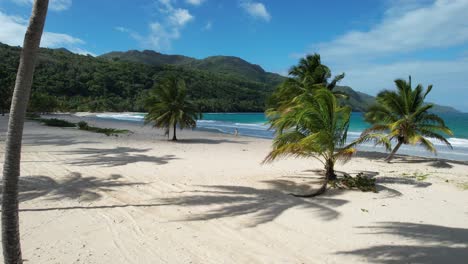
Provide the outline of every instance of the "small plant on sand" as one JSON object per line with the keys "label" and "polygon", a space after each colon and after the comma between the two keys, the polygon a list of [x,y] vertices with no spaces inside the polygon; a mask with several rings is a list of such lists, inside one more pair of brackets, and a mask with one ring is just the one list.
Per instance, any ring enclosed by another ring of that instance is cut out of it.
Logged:
{"label": "small plant on sand", "polygon": [[416,179],[418,181],[424,181],[432,174],[428,173],[417,172],[419,171],[415,172],[411,173],[413,174],[407,173],[403,173],[402,176],[407,177],[414,179]]}
{"label": "small plant on sand", "polygon": [[375,178],[368,177],[366,176],[362,173],[358,173],[355,177],[353,177],[349,175],[345,175],[341,178],[337,178],[336,180],[330,182],[330,186],[333,188],[342,189],[356,189],[360,190],[364,192],[377,192],[376,186],[375,183],[376,182]]}
{"label": "small plant on sand", "polygon": [[77,127],[81,130],[87,130],[89,127],[88,123],[84,121],[81,121],[77,123]]}
{"label": "small plant on sand", "polygon": [[463,182],[465,183],[459,183],[457,186],[463,190],[468,190],[468,182]]}

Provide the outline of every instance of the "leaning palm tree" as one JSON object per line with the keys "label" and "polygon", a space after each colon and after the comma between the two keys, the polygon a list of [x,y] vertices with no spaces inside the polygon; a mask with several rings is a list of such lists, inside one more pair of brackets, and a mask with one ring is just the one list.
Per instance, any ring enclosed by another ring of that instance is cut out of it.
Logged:
{"label": "leaning palm tree", "polygon": [[452,131],[446,126],[444,120],[436,114],[430,112],[433,104],[423,102],[432,89],[432,84],[424,91],[423,86],[420,84],[413,89],[411,85],[411,75],[408,81],[400,79],[395,80],[397,91],[384,90],[377,95],[376,104],[370,107],[368,111],[365,115],[365,120],[373,125],[362,133],[361,139],[376,133],[386,133],[375,138],[379,141],[383,140],[393,140],[397,142],[396,146],[392,149],[385,161],[390,162],[395,154],[403,144],[407,144],[414,145],[419,144],[432,153],[436,153],[436,148],[428,138],[432,138],[441,142],[445,143],[448,147],[453,148],[444,135],[453,135]]}
{"label": "leaning palm tree", "polygon": [[306,93],[298,96],[293,99],[289,107],[284,112],[272,111],[268,111],[267,115],[270,119],[271,127],[276,130],[276,136],[273,145],[273,149],[264,160],[264,162],[269,162],[281,157],[291,156],[298,157],[310,157],[315,158],[321,162],[325,168],[325,179],[323,184],[319,190],[311,194],[301,195],[296,195],[302,197],[312,197],[324,193],[330,180],[335,180],[336,176],[334,168],[336,162],[340,160],[347,161],[356,151],[351,145],[345,146],[351,111],[350,107],[340,107],[334,95],[326,88],[318,89],[314,94]]}
{"label": "leaning palm tree", "polygon": [[169,77],[156,86],[152,94],[147,101],[148,114],[145,117],[145,124],[151,123],[158,128],[164,128],[167,132],[171,128],[173,128],[173,141],[177,141],[176,130],[178,125],[180,129],[187,128],[192,128],[196,127],[196,120],[202,117],[194,103],[188,100],[187,99],[187,91],[184,81],[175,77]]}
{"label": "leaning palm tree", "polygon": [[35,0],[29,24],[26,32],[14,89],[11,106],[6,140],[5,157],[3,172],[2,201],[2,240],[4,263],[9,264],[14,264],[23,263],[21,251],[19,228],[18,203],[18,186],[20,171],[21,147],[25,115],[30,93],[37,54],[46,18],[48,6],[48,0]]}

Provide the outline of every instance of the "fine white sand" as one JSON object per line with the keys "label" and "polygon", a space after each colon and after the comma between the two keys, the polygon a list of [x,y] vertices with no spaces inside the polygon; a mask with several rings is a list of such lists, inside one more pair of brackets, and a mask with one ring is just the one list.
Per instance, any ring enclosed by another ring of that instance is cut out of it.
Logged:
{"label": "fine white sand", "polygon": [[[322,165],[312,159],[288,159],[265,165],[260,164],[270,149],[271,141],[196,131],[179,132],[180,143],[165,141],[162,131],[118,121],[94,121],[84,116],[67,118],[75,120],[85,119],[102,127],[129,128],[134,134],[114,137],[67,128],[46,127],[35,122],[26,122],[22,158],[20,215],[23,256],[30,263],[328,263],[466,263],[468,256],[468,165],[458,162],[400,156],[390,165],[382,161],[383,155],[378,153],[361,153],[347,164],[339,164],[336,169],[354,175],[360,172],[377,177],[379,193],[329,190],[327,194],[314,198],[296,198],[287,193],[303,193],[317,188]],[[3,161],[7,117],[0,117],[0,157]]]}

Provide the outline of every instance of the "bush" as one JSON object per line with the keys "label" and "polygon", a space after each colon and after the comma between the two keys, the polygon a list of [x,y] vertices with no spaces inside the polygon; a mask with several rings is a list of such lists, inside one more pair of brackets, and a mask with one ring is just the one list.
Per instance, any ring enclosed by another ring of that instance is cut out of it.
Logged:
{"label": "bush", "polygon": [[87,122],[83,121],[81,121],[77,123],[77,127],[81,130],[88,130],[89,126]]}
{"label": "bush", "polygon": [[70,122],[65,120],[53,118],[51,119],[46,119],[38,118],[40,119],[35,119],[48,126],[59,127],[74,127],[76,126],[75,123]]}
{"label": "bush", "polygon": [[83,121],[81,121],[77,123],[77,127],[81,130],[89,131],[92,132],[105,134],[107,136],[112,136],[110,135],[118,136],[118,134],[121,134],[131,132],[128,130],[124,130],[109,128],[102,128],[91,126],[89,126],[87,122]]}
{"label": "bush", "polygon": [[338,178],[337,180],[333,181],[330,183],[331,187],[341,189],[356,189],[360,190],[364,192],[377,192],[376,186],[375,183],[376,179],[365,176],[363,173],[359,173],[354,177],[352,177],[348,175],[344,175],[343,178]]}

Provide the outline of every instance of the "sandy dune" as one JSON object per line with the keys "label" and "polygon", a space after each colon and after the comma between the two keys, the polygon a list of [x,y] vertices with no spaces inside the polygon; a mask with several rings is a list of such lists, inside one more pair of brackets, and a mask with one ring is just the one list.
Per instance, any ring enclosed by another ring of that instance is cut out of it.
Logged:
{"label": "sandy dune", "polygon": [[[130,136],[113,137],[71,129],[51,128],[27,121],[24,142],[20,199],[21,234],[25,259],[30,263],[345,263],[464,263],[468,257],[468,165],[462,163],[401,156],[392,164],[383,163],[381,153],[361,153],[349,163],[338,166],[338,170],[353,174],[363,172],[377,177],[380,191],[376,193],[331,190],[325,195],[311,199],[297,198],[287,194],[305,192],[317,186],[321,165],[313,160],[286,160],[266,165],[259,164],[269,150],[272,141],[193,131],[182,132],[178,143],[165,141],[161,131],[121,122],[103,121],[98,124],[103,127],[125,127],[135,132]],[[0,119],[0,156],[3,161],[6,118]]]}

